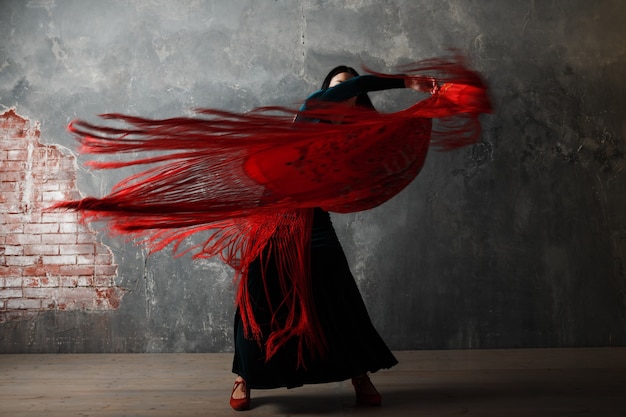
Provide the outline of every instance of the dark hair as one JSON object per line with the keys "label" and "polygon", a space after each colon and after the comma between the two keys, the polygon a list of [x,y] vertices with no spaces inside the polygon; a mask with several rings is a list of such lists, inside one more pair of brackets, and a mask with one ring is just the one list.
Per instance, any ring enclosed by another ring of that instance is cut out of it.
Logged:
{"label": "dark hair", "polygon": [[[328,89],[331,81],[333,77],[341,73],[348,73],[355,77],[359,77],[359,73],[353,68],[345,65],[341,65],[332,69],[326,76],[321,86],[321,89],[324,90]],[[357,96],[356,105],[362,107],[373,110],[375,109],[369,97],[366,93],[364,93]]]}

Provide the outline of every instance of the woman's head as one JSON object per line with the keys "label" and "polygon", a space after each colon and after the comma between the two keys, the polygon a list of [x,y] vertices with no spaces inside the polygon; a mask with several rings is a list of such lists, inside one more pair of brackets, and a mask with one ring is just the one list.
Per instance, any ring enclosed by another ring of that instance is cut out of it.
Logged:
{"label": "woman's head", "polygon": [[346,79],[359,76],[358,72],[352,68],[344,65],[341,65],[334,68],[328,73],[323,82],[321,88],[323,90],[327,89],[335,85],[330,85],[334,77],[339,76],[343,74],[347,75]]}
{"label": "woman's head", "polygon": [[[345,65],[341,65],[332,69],[326,76],[320,88],[324,90],[335,86],[341,82],[345,81],[360,75],[354,68]],[[364,93],[356,96],[356,105],[362,107],[373,110],[374,107],[368,95]]]}

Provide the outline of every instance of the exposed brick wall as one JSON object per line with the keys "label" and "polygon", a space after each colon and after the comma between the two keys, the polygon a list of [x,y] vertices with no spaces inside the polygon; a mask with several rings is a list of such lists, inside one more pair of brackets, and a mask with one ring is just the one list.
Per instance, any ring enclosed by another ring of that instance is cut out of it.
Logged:
{"label": "exposed brick wall", "polygon": [[78,215],[72,212],[51,212],[44,209],[59,201],[80,197],[76,184],[76,161],[74,155],[65,155],[56,147],[39,143],[40,130],[12,109],[0,114],[0,321],[31,316],[47,310],[104,310],[117,308],[123,295],[123,289],[115,285],[117,270],[111,251],[98,241],[95,233],[79,222]]}

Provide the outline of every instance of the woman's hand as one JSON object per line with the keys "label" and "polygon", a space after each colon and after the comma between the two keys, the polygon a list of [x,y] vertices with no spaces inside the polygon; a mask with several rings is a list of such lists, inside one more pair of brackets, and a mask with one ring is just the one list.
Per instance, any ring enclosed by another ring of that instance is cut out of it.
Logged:
{"label": "woman's hand", "polygon": [[438,91],[439,87],[435,78],[431,77],[423,76],[418,76],[412,77],[405,78],[405,86],[419,92],[428,93],[432,95]]}

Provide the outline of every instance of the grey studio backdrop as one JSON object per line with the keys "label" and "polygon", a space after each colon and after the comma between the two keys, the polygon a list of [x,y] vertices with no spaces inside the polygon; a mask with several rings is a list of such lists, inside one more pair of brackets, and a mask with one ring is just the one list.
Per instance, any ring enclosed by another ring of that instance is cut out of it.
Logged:
{"label": "grey studio backdrop", "polygon": [[[199,106],[244,112],[265,104],[294,106],[318,87],[327,71],[339,63],[391,72],[396,65],[447,53],[448,48],[460,48],[490,85],[495,113],[485,117],[482,143],[450,153],[430,152],[421,175],[404,191],[380,208],[332,217],[375,326],[392,349],[515,348],[624,345],[626,341],[626,173],[624,168],[626,89],[626,9],[622,0],[484,1],[396,0],[256,0],[206,1],[0,0],[0,111],[14,106],[18,113],[41,123],[41,141],[76,151],[76,144],[65,128],[70,119],[96,120],[97,113],[120,112],[151,117],[186,115]],[[117,311],[49,311],[29,319],[2,322],[0,352],[228,352],[232,350],[233,292],[231,270],[215,259],[192,261],[189,257],[173,258],[169,250],[148,256],[144,248],[99,234],[113,252],[119,269],[116,283],[127,290]],[[79,186],[84,195],[101,195],[128,173],[79,170]],[[392,111],[410,104],[419,96],[407,90],[372,94],[379,111]]]}

